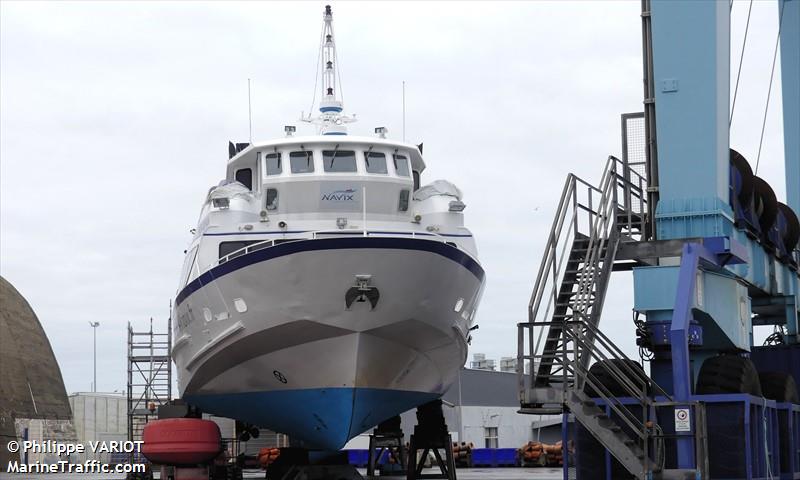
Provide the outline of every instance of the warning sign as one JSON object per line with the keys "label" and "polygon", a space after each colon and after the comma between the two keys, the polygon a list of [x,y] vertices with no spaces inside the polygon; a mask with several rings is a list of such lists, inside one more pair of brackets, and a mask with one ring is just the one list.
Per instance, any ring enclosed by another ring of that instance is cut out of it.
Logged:
{"label": "warning sign", "polygon": [[676,408],[674,412],[675,424],[675,432],[691,432],[690,413],[689,408]]}

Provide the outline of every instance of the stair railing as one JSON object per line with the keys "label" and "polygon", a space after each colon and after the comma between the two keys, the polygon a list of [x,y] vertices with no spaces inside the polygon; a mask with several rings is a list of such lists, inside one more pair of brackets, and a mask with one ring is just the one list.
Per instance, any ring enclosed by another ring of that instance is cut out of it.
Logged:
{"label": "stair railing", "polygon": [[[656,406],[673,403],[672,397],[657,384],[650,379],[642,369],[634,367],[635,363],[606,336],[600,329],[586,321],[577,320],[569,322],[562,331],[572,342],[574,351],[572,355],[561,355],[562,367],[565,376],[570,376],[576,379],[575,383],[581,385],[579,398],[590,400],[597,404],[608,407],[614,422],[620,425],[645,454],[643,461],[643,471],[663,469],[664,458],[651,459],[647,451],[659,451],[655,448],[648,448],[652,440],[660,437],[653,429]],[[601,379],[584,364],[603,362],[605,374],[611,378],[611,382]],[[631,406],[639,407],[638,415],[631,410]],[[616,385],[613,392],[609,387],[609,383]],[[577,354],[577,350],[582,350],[582,355]]]}
{"label": "stair railing", "polygon": [[[564,389],[573,382],[572,378],[565,379],[560,374],[560,367],[543,351],[544,341],[551,328],[560,329],[559,322],[551,322],[565,275],[570,252],[578,239],[587,244],[581,271],[577,273],[577,288],[569,307],[572,312],[561,319],[564,323],[577,315],[597,325],[599,318],[620,235],[628,238],[645,235],[646,215],[646,183],[644,177],[626,166],[612,155],[607,161],[599,189],[572,174],[568,175],[559,202],[529,303],[528,322],[518,325],[518,379],[521,404],[536,403],[534,385],[550,385],[550,380],[560,379]],[[547,368],[540,368],[543,360]]]}
{"label": "stair railing", "polygon": [[[574,243],[579,237],[581,220],[586,223],[585,216],[591,216],[594,212],[589,208],[591,197],[600,195],[598,189],[572,174],[569,174],[564,185],[554,220],[549,233],[543,256],[528,306],[528,322],[532,325],[537,322],[549,321],[554,313],[559,293],[559,289],[566,272],[567,257]],[[533,325],[532,328],[519,329],[518,353],[523,353],[524,358],[518,357],[520,391],[525,392],[525,372],[536,372],[540,359],[524,354],[526,347],[530,348],[531,355],[537,352],[548,329]]]}

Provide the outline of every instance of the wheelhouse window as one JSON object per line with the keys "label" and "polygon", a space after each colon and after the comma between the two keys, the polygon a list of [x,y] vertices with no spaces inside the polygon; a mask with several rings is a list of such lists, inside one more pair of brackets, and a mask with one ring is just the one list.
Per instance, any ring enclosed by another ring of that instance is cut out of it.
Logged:
{"label": "wheelhouse window", "polygon": [[265,206],[266,210],[272,211],[277,210],[278,206],[278,193],[277,189],[273,188],[268,188],[266,191],[266,199]]}
{"label": "wheelhouse window", "polygon": [[386,161],[386,156],[384,153],[376,152],[365,152],[365,161],[366,169],[367,173],[376,174],[386,174],[388,173]]}
{"label": "wheelhouse window", "polygon": [[407,156],[398,154],[393,155],[395,170],[398,176],[410,177],[410,170]]}
{"label": "wheelhouse window", "polygon": [[313,153],[310,151],[297,151],[290,153],[290,167],[292,173],[309,173],[314,172]]}
{"label": "wheelhouse window", "polygon": [[409,190],[403,189],[399,195],[399,199],[398,210],[405,213],[408,209],[409,203]]}
{"label": "wheelhouse window", "polygon": [[221,242],[219,245],[219,257],[220,259],[240,250],[236,255],[230,258],[234,258],[244,254],[245,252],[244,248],[258,242],[256,241],[231,241],[227,242]]}
{"label": "wheelhouse window", "polygon": [[282,173],[281,157],[280,153],[270,153],[265,155],[266,171],[266,175],[270,176],[273,175],[278,175]]}
{"label": "wheelhouse window", "polygon": [[252,190],[252,168],[246,168],[244,169],[240,169],[235,171],[235,180],[240,183],[241,183],[245,186],[250,190]]}
{"label": "wheelhouse window", "polygon": [[325,150],[322,152],[323,156],[324,172],[356,172],[356,166],[355,151],[329,150]]}

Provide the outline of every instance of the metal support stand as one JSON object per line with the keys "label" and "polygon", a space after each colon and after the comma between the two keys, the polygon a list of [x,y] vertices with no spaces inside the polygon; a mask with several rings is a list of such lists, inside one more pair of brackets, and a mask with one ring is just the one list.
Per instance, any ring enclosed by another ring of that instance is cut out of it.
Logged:
{"label": "metal support stand", "polygon": [[[408,458],[407,480],[428,479],[439,479],[456,480],[456,472],[454,459],[452,451],[452,441],[443,416],[441,400],[435,400],[417,408],[417,424],[414,429],[414,433],[411,437]],[[432,452],[441,473],[427,474],[421,474],[428,452]],[[444,460],[439,450],[441,449],[445,451]],[[422,452],[420,457],[418,465],[418,452]]]}
{"label": "metal support stand", "polygon": [[389,456],[395,460],[395,464],[399,465],[404,472],[406,468],[405,451],[400,416],[396,416],[383,422],[376,427],[370,436],[367,472],[368,477],[374,476],[376,467],[385,452],[388,452]]}

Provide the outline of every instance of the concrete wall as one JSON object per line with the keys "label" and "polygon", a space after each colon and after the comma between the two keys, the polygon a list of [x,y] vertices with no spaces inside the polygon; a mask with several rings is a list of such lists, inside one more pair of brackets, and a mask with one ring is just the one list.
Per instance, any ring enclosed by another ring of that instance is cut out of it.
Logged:
{"label": "concrete wall", "polygon": [[[536,433],[532,428],[532,422],[539,420],[539,416],[523,415],[516,413],[519,407],[497,406],[472,406],[452,407],[444,406],[443,411],[448,428],[454,441],[472,443],[477,448],[485,448],[485,427],[496,427],[498,431],[498,448],[518,448],[530,440],[534,439]],[[416,422],[415,409],[401,414],[402,428],[407,440],[412,433]]]}
{"label": "concrete wall", "polygon": [[460,408],[461,413],[463,437],[461,441],[472,443],[478,448],[485,448],[485,430],[488,426],[497,428],[498,448],[518,448],[532,439],[531,416],[518,414],[518,407],[465,406]]}
{"label": "concrete wall", "polygon": [[109,462],[109,453],[103,453],[94,454],[88,447],[88,441],[123,441],[127,439],[127,400],[123,394],[96,393],[78,393],[69,396],[69,401],[73,414],[74,425],[78,441],[87,445],[87,452],[82,460],[95,459],[105,462]]}

